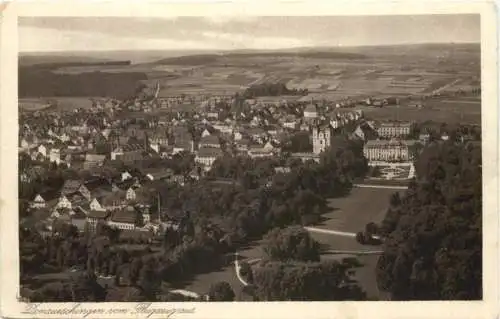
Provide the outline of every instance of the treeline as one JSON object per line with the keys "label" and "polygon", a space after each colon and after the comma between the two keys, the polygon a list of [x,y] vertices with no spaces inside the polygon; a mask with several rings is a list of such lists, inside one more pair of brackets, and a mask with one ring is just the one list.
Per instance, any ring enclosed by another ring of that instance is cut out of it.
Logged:
{"label": "treeline", "polygon": [[366,55],[354,53],[346,52],[311,51],[291,52],[262,51],[260,52],[236,52],[224,54],[202,54],[167,58],[154,62],[155,64],[174,65],[200,65],[218,62],[222,58],[259,58],[266,57],[281,58],[294,57],[318,59],[345,59],[349,60],[358,59],[367,59]]}
{"label": "treeline", "polygon": [[288,89],[284,83],[264,83],[262,84],[257,84],[253,85],[248,88],[243,92],[243,96],[248,99],[264,96],[271,96],[292,95],[305,95],[309,94],[307,89],[291,89],[293,90]]}
{"label": "treeline", "polygon": [[138,87],[141,81],[147,79],[146,74],[137,72],[110,73],[102,72],[88,72],[77,74],[57,74],[47,70],[28,67],[21,67],[19,70],[19,80],[18,85],[19,97],[96,97],[101,96],[112,97],[118,99],[129,99],[135,96]]}
{"label": "treeline", "polygon": [[392,196],[390,208],[380,230],[385,239],[384,254],[380,257],[377,267],[377,277],[379,288],[389,292],[394,300],[480,300],[482,296],[482,189],[481,146],[470,143],[462,144],[449,141],[433,143],[422,152],[415,165],[418,178],[410,183],[409,188],[402,198],[397,195]]}
{"label": "treeline", "polygon": [[61,68],[70,67],[79,67],[90,66],[88,67],[97,66],[126,66],[131,65],[131,60],[124,60],[122,61],[112,61],[80,62],[73,61],[69,62],[49,62],[33,63],[29,65],[25,65],[21,62],[20,64],[22,68],[28,68],[36,70],[53,70]]}

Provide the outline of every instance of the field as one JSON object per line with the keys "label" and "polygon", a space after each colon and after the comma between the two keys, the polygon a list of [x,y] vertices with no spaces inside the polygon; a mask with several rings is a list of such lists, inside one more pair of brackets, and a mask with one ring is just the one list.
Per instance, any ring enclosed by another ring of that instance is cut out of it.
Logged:
{"label": "field", "polygon": [[[133,62],[129,65],[106,65],[64,66],[54,69],[55,73],[74,74],[98,71],[108,73],[118,73],[133,72],[147,75],[147,79],[141,81],[152,87],[160,82],[160,96],[166,96],[182,94],[232,94],[242,91],[250,85],[268,82],[282,82],[287,84],[289,88],[308,88],[313,97],[335,100],[391,95],[402,97],[452,91],[460,89],[469,90],[480,86],[480,47],[476,45],[446,45],[418,45],[377,47],[327,48],[290,51],[253,51],[249,53],[227,52],[216,54],[212,52],[135,52],[120,52],[107,56],[108,61],[112,56]],[[444,101],[428,101],[423,109],[416,109],[403,105],[398,109],[388,107],[381,109],[366,109],[366,113],[378,118],[421,119],[431,118],[441,121],[457,121],[480,122],[480,108],[473,102],[463,102],[463,98],[457,98]],[[42,62],[58,62],[57,57],[32,56],[28,57],[21,56],[20,65],[32,65],[37,58]],[[78,55],[74,55],[71,60],[59,56],[61,62],[78,62]],[[92,59],[82,57],[82,61],[91,63]]]}
{"label": "field", "polygon": [[438,122],[454,123],[462,123],[481,124],[481,100],[477,98],[461,97],[455,97],[453,98],[444,98],[428,100],[423,101],[423,107],[419,108],[407,104],[403,104],[399,106],[393,105],[385,106],[381,108],[367,107],[357,107],[364,112],[366,117],[376,120],[424,121],[431,120]]}
{"label": "field", "polygon": [[[91,99],[101,100],[105,98],[99,97],[48,97],[44,98],[19,98],[19,107],[23,110],[30,111],[34,111],[39,110],[44,108],[43,106],[49,102],[56,103],[57,109],[62,110],[70,110],[80,108],[88,109],[92,107],[92,103]],[[34,107],[32,106],[39,105],[39,108]]]}

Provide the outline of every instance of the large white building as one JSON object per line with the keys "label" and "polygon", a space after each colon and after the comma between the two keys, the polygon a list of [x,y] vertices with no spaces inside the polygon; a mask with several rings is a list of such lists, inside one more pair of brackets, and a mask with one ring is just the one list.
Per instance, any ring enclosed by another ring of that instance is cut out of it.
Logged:
{"label": "large white building", "polygon": [[410,161],[412,158],[412,153],[411,148],[415,143],[415,141],[384,140],[368,140],[364,147],[364,156],[370,161]]}
{"label": "large white building", "polygon": [[409,135],[411,131],[411,123],[409,122],[387,122],[385,123],[380,123],[376,129],[379,136],[383,138],[394,138],[403,137]]}

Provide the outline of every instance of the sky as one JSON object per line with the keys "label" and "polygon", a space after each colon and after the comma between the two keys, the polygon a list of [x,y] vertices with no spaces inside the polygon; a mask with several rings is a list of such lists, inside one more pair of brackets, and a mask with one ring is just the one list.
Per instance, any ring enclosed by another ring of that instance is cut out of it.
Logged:
{"label": "sky", "polygon": [[224,50],[247,49],[273,49],[322,46],[322,47],[402,44],[423,43],[480,42],[480,15],[408,15],[406,16],[316,16],[300,17],[296,16],[270,17],[242,16],[142,18],[136,17],[19,17],[19,52],[132,50]]}

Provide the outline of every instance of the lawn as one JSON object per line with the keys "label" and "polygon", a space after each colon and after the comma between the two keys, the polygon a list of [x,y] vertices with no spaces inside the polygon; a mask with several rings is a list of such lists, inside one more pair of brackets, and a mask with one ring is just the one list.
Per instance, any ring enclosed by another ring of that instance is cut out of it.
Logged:
{"label": "lawn", "polygon": [[[364,229],[365,225],[370,222],[380,223],[384,217],[389,203],[389,196],[397,190],[392,189],[362,188],[353,188],[350,195],[341,198],[331,199],[327,202],[332,211],[324,215],[326,219],[318,228],[332,229],[341,231],[352,232],[357,232]],[[340,247],[337,249],[344,249]]]}

